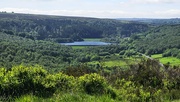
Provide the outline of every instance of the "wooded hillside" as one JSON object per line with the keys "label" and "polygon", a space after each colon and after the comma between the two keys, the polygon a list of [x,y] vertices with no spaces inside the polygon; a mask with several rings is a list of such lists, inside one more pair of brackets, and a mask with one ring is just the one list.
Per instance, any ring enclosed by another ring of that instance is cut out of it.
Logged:
{"label": "wooded hillside", "polygon": [[148,30],[149,26],[147,24],[132,22],[127,22],[129,21],[123,22],[118,20],[108,19],[87,18],[77,17],[72,17],[54,16],[40,15],[20,14],[0,13],[0,30],[5,33],[12,35],[14,35],[32,39],[43,40],[47,40],[59,42],[65,42],[82,41],[84,37],[85,38],[98,38],[114,36],[129,37],[131,34],[143,32]]}

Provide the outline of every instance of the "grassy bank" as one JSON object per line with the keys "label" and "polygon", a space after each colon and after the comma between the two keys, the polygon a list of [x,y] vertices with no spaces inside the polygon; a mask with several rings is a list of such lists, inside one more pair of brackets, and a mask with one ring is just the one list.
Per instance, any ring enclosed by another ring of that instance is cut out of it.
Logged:
{"label": "grassy bank", "polygon": [[151,57],[158,60],[162,63],[165,64],[169,64],[173,66],[175,65],[176,66],[180,66],[180,59],[173,57],[162,57],[162,54],[154,54],[156,55],[152,55]]}

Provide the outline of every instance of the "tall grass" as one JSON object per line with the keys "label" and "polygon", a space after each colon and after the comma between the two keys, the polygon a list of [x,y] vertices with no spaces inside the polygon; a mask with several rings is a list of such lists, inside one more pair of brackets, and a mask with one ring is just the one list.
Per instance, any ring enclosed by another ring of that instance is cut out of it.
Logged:
{"label": "tall grass", "polygon": [[15,102],[117,102],[111,98],[111,97],[107,95],[99,96],[94,96],[83,93],[63,93],[61,92],[57,94],[54,94],[54,96],[50,98],[43,98],[35,96],[31,94],[25,95],[15,99]]}

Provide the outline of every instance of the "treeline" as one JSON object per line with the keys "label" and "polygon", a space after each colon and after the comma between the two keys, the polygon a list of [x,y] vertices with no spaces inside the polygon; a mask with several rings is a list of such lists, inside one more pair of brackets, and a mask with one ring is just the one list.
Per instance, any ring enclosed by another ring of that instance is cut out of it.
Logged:
{"label": "treeline", "polygon": [[[33,65],[34,64],[38,64],[44,66],[46,67],[44,68],[50,68],[58,69],[62,67],[62,65],[67,64],[68,64],[68,60],[66,59],[71,59],[72,55],[73,56],[72,48],[71,48],[67,46],[61,46],[60,44],[52,43],[52,42],[33,40],[24,38],[11,35],[3,34],[5,33],[0,33],[0,57],[0,66],[7,67],[5,68],[10,68],[14,65],[17,65],[22,63],[27,64]],[[54,69],[50,69],[52,70]]]}
{"label": "treeline", "polygon": [[[20,97],[26,94],[31,94],[36,96],[41,97],[47,98],[52,96],[61,92],[73,94],[80,93],[99,96],[104,95],[109,95],[113,101],[139,101],[144,102],[151,101],[155,102],[164,101],[172,101],[180,98],[179,96],[180,92],[179,81],[180,83],[179,68],[170,68],[169,66],[165,66],[165,68],[162,68],[157,61],[152,60],[148,59],[143,61],[136,65],[131,65],[130,69],[124,70],[120,68],[116,67],[111,69],[111,71],[107,73],[103,69],[99,71],[94,71],[87,69],[89,67],[77,67],[74,73],[74,68],[70,68],[64,71],[65,72],[50,73],[41,67],[37,66],[25,66],[21,65],[17,66],[13,66],[10,70],[4,68],[0,68],[0,96],[0,100],[4,101],[8,101],[9,97],[13,98],[12,99]],[[85,70],[89,70],[88,72]]]}
{"label": "treeline", "polygon": [[8,14],[0,13],[0,30],[7,34],[14,35],[18,36],[35,40],[48,40],[58,42],[65,42],[82,41],[84,37],[85,38],[98,38],[114,36],[129,37],[131,34],[143,32],[148,30],[149,28],[150,27],[146,24],[133,22],[124,22],[117,20],[105,19],[85,18],[71,17],[51,16],[39,15],[19,14],[14,14],[16,13],[11,14],[7,13]]}

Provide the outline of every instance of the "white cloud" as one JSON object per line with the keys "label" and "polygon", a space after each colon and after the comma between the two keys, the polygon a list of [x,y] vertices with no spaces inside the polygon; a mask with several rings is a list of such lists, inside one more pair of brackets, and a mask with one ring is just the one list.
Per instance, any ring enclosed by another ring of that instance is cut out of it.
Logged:
{"label": "white cloud", "polygon": [[180,9],[169,9],[171,10],[160,11],[156,11],[155,14],[156,15],[160,17],[165,17],[169,18],[176,17],[180,17]]}
{"label": "white cloud", "polygon": [[151,4],[155,4],[168,3],[180,3],[180,0],[130,0],[131,2],[136,3],[144,3]]}
{"label": "white cloud", "polygon": [[16,13],[21,13],[38,14],[45,14],[52,15],[69,16],[76,16],[91,17],[108,18],[140,18],[175,18],[180,17],[180,9],[173,9],[157,11],[146,12],[144,11],[136,11],[138,12],[130,11],[114,10],[38,10],[34,9],[20,8],[0,8],[0,11],[5,11],[10,12],[14,11]]}
{"label": "white cloud", "polygon": [[118,11],[114,10],[110,11],[100,11],[96,10],[98,11],[92,10],[43,10],[45,11],[41,10],[30,9],[22,8],[3,8],[1,9],[0,10],[1,11],[5,11],[10,12],[14,11],[16,13],[23,13],[38,14],[42,14],[57,15],[72,16],[77,16],[92,17],[98,17],[102,18],[100,17],[105,18],[103,17],[108,18],[117,17],[119,15],[125,15],[126,13],[122,11]]}

